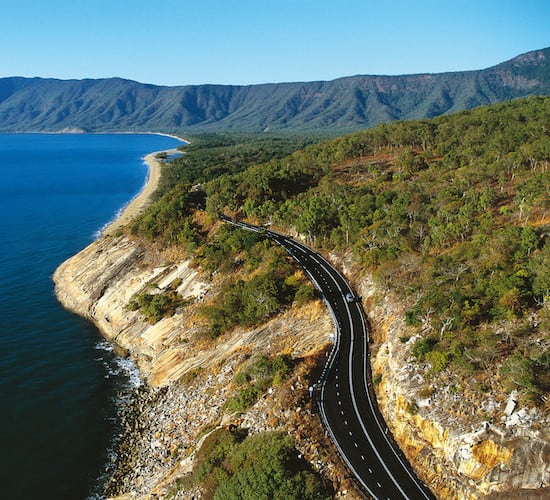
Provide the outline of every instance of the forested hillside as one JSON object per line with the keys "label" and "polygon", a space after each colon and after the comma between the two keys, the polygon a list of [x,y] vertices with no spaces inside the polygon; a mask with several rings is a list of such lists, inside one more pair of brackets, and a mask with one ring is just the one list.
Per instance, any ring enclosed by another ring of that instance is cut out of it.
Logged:
{"label": "forested hillside", "polygon": [[12,77],[0,79],[0,132],[57,132],[65,129],[91,132],[112,131],[148,131],[186,134],[199,131],[230,130],[261,132],[267,130],[329,130],[334,135],[396,120],[432,117],[519,97],[550,94],[550,49],[546,48],[519,56],[509,61],[484,70],[448,73],[395,76],[353,76],[326,82],[286,83],[242,86],[222,85],[203,85],[166,87],[144,84],[117,78],[92,80],[62,80]]}
{"label": "forested hillside", "polygon": [[[232,144],[220,149],[218,158],[209,157],[213,177],[203,185],[210,222],[195,216],[193,203],[200,197],[188,188],[198,180],[204,181],[204,168],[190,176],[186,166],[201,158],[200,147],[169,167],[172,187],[165,185],[162,196],[132,228],[134,232],[197,252],[198,260],[222,258],[206,248],[214,248],[210,226],[220,211],[302,234],[314,248],[352,253],[358,265],[373,275],[380,285],[397,293],[407,306],[406,321],[419,335],[411,351],[420,362],[429,362],[435,374],[443,370],[474,375],[490,368],[500,375],[493,382],[505,390],[518,389],[529,404],[548,405],[550,354],[548,350],[550,326],[550,98],[533,97],[428,120],[393,123],[309,146],[284,157],[257,164],[250,158],[246,169],[231,160],[239,149]],[[235,250],[247,247],[231,236]]]}

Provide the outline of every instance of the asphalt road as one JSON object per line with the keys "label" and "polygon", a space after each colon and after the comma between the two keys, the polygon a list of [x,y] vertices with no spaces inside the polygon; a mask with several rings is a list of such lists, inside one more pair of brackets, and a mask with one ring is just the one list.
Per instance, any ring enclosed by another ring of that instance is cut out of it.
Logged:
{"label": "asphalt road", "polygon": [[394,443],[391,435],[376,405],[368,359],[368,332],[360,301],[355,297],[344,277],[320,255],[304,245],[283,235],[254,226],[222,217],[226,221],[246,229],[259,232],[285,248],[302,267],[320,291],[333,317],[336,331],[334,348],[321,378],[320,387],[315,388],[314,393],[324,425],[331,436],[340,454],[362,488],[367,494],[377,499],[435,499],[434,495],[415,475],[401,451]]}

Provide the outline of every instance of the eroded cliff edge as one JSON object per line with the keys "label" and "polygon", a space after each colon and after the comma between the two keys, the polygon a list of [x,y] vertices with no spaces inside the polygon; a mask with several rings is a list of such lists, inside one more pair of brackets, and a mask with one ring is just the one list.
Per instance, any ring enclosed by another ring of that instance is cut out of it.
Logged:
{"label": "eroded cliff edge", "polygon": [[[207,429],[230,424],[242,425],[254,431],[282,429],[297,436],[297,445],[311,463],[333,481],[339,496],[353,498],[358,495],[346,480],[339,461],[324,438],[318,420],[307,408],[307,390],[312,364],[320,364],[332,326],[329,314],[320,302],[292,309],[261,327],[250,330],[240,329],[213,342],[206,342],[201,335],[201,322],[190,306],[152,325],[126,307],[133,295],[144,291],[161,292],[177,280],[177,292],[191,303],[199,303],[213,285],[190,266],[190,261],[125,236],[104,236],[60,266],[54,276],[57,297],[66,308],[93,321],[107,338],[128,352],[150,387],[158,388],[142,410],[144,430],[134,444],[138,451],[134,465],[116,487],[117,493],[146,498],[153,493],[162,497],[185,498],[190,492],[173,486],[190,470],[197,441]],[[506,395],[488,391],[481,401],[471,389],[472,381],[448,381],[443,374],[435,376],[429,372],[429,366],[413,364],[410,353],[411,340],[404,341],[407,331],[399,304],[376,287],[369,277],[359,274],[343,256],[332,256],[356,285],[373,328],[374,345],[372,363],[380,406],[396,439],[421,476],[441,498],[477,498],[492,494],[545,495],[550,477],[550,440],[547,417],[538,411],[519,407]],[[238,417],[225,414],[222,407],[232,392],[232,378],[238,366],[253,353],[286,353],[301,361],[288,383],[269,392],[248,411]]]}
{"label": "eroded cliff edge", "polygon": [[[169,251],[161,251],[146,243],[124,236],[104,236],[58,267],[54,275],[56,295],[66,308],[94,322],[105,337],[121,348],[132,358],[150,389],[139,396],[135,404],[138,408],[138,420],[129,424],[136,430],[125,435],[127,456],[108,489],[110,495],[124,495],[134,498],[189,498],[200,493],[186,487],[180,481],[192,470],[194,453],[202,439],[214,428],[233,425],[245,427],[251,433],[281,429],[292,435],[300,452],[334,487],[340,497],[360,498],[324,433],[317,416],[312,414],[308,388],[325,358],[332,321],[324,305],[318,299],[302,307],[293,307],[260,327],[252,329],[239,328],[214,340],[206,339],[202,333],[202,319],[194,311],[215,284],[215,280],[202,279],[197,269],[190,268],[190,261]],[[291,377],[268,391],[253,407],[238,415],[227,413],[223,405],[235,393],[234,375],[250,357],[260,354],[270,356],[285,354],[293,357],[294,366]],[[187,305],[172,316],[150,325],[137,311],[129,311],[127,305],[136,292],[160,293],[177,282],[177,293],[187,300]]]}
{"label": "eroded cliff edge", "polygon": [[374,340],[371,353],[371,363],[379,406],[395,438],[419,474],[440,498],[510,498],[550,498],[550,436],[548,415],[536,408],[527,408],[518,404],[517,395],[500,392],[491,385],[491,378],[498,377],[496,367],[486,373],[485,386],[480,390],[479,381],[474,378],[456,379],[446,372],[434,374],[429,363],[416,363],[410,349],[415,341],[414,330],[405,324],[405,307],[387,290],[382,291],[369,276],[357,272],[351,259],[333,256],[333,260],[338,261],[348,276],[353,276],[371,324]]}
{"label": "eroded cliff edge", "polygon": [[161,291],[177,278],[181,281],[178,291],[183,297],[198,297],[205,292],[207,285],[197,280],[197,272],[189,268],[189,261],[174,262],[161,253],[157,253],[138,241],[125,237],[115,237],[105,236],[96,241],[60,266],[53,275],[57,299],[68,309],[94,322],[104,336],[129,354],[138,367],[142,377],[151,386],[164,385],[177,378],[200,361],[189,359],[185,336],[193,334],[185,329],[186,316],[178,314],[152,325],[145,321],[138,312],[131,311],[126,307],[133,295],[145,291]]}

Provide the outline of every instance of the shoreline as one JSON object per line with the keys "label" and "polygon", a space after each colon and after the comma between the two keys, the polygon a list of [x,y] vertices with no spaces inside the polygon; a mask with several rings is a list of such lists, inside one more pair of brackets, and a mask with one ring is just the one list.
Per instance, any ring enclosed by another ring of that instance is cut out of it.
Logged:
{"label": "shoreline", "polygon": [[130,200],[128,204],[122,207],[120,212],[113,221],[109,222],[104,228],[99,231],[100,236],[114,235],[118,230],[130,222],[147,208],[151,202],[151,197],[158,187],[160,181],[162,166],[161,161],[157,159],[157,155],[164,153],[168,155],[180,152],[176,147],[171,149],[153,152],[146,155],[142,160],[148,165],[148,172],[145,184],[142,189],[135,197]]}

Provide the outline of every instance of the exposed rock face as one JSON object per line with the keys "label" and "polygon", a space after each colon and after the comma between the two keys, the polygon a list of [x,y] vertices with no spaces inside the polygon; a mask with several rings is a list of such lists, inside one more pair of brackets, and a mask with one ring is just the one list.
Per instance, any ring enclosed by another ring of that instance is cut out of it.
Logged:
{"label": "exposed rock face", "polygon": [[[200,498],[200,492],[187,489],[179,480],[192,470],[193,456],[201,437],[220,425],[241,425],[252,433],[268,430],[284,430],[295,436],[297,446],[306,459],[334,483],[339,497],[353,499],[363,497],[356,492],[326,436],[317,417],[312,415],[308,392],[310,372],[323,361],[329,335],[333,330],[332,321],[324,305],[319,300],[299,309],[293,308],[254,330],[238,329],[213,341],[202,339],[200,320],[194,313],[194,308],[209,290],[210,283],[201,281],[196,270],[189,267],[189,261],[162,254],[128,237],[103,237],[60,266],[54,276],[57,296],[65,307],[93,321],[105,337],[124,349],[136,363],[149,388],[140,389],[130,410],[122,422],[123,431],[116,472],[107,487],[107,495],[127,495],[131,498]],[[238,417],[225,413],[223,405],[236,389],[232,381],[240,365],[253,354],[275,355],[281,353],[290,354],[296,363],[293,376],[281,386],[272,389],[247,412]],[[127,304],[135,293],[157,293],[172,285],[176,279],[180,296],[190,298],[191,305],[152,325],[138,312],[128,310]]]}
{"label": "exposed rock face", "polygon": [[479,498],[489,494],[506,493],[527,498],[534,491],[546,491],[550,483],[550,418],[539,410],[516,407],[517,402],[505,394],[492,390],[482,393],[475,389],[475,380],[455,380],[447,373],[431,374],[429,365],[417,365],[409,351],[416,338],[405,340],[410,331],[404,322],[404,312],[398,302],[381,293],[369,277],[362,276],[358,282],[365,309],[372,324],[375,341],[371,363],[374,376],[378,375],[377,394],[379,405],[397,441],[419,474],[441,499]]}
{"label": "exposed rock face", "polygon": [[[186,261],[157,252],[127,237],[103,237],[63,264],[54,275],[57,297],[67,308],[93,321],[107,338],[128,351],[149,386],[155,388],[140,397],[138,421],[130,425],[128,437],[129,456],[108,489],[111,494],[129,494],[131,498],[190,498],[196,491],[186,490],[178,481],[192,469],[193,453],[201,436],[218,425],[239,424],[254,432],[283,429],[295,436],[298,448],[311,463],[333,481],[339,497],[360,498],[346,478],[340,463],[326,439],[317,418],[309,412],[307,394],[307,361],[320,363],[323,349],[333,328],[329,314],[319,301],[299,310],[292,309],[254,330],[237,329],[213,342],[201,341],[200,324],[191,307],[182,309],[152,326],[138,313],[125,308],[134,293],[158,293],[177,281],[179,295],[199,303],[210,287]],[[376,386],[379,404],[395,438],[419,474],[440,498],[479,498],[489,494],[493,498],[544,498],[550,481],[550,419],[538,410],[521,407],[515,396],[490,390],[482,394],[471,389],[475,381],[453,379],[444,372],[436,375],[430,372],[430,367],[413,363],[410,351],[414,337],[404,341],[410,333],[403,321],[404,313],[399,303],[379,291],[369,277],[357,275],[354,281],[373,327],[372,370],[380,381]],[[242,362],[253,353],[287,353],[300,360],[292,379],[287,384],[268,393],[239,418],[224,413],[223,405],[233,392],[232,377]],[[355,270],[347,260],[333,258],[347,268],[349,277]]]}
{"label": "exposed rock face", "polygon": [[152,325],[146,322],[138,312],[131,311],[125,308],[135,293],[155,293],[166,289],[177,277],[182,282],[177,291],[184,297],[200,297],[207,289],[207,285],[197,280],[197,272],[189,268],[189,261],[167,264],[161,255],[146,249],[140,243],[125,237],[119,238],[103,237],[61,265],[53,275],[57,297],[66,308],[93,321],[106,338],[127,351],[137,364],[141,374],[151,386],[162,385],[176,379],[194,362],[188,358],[184,364],[180,358],[184,358],[186,333],[183,327],[186,321],[186,316],[178,314]]}
{"label": "exposed rock face", "polygon": [[[200,340],[199,321],[191,311],[183,310],[154,324],[147,323],[139,312],[128,310],[127,306],[134,293],[160,293],[178,278],[178,293],[184,298],[191,298],[199,303],[208,290],[210,284],[200,281],[196,270],[190,268],[188,260],[179,261],[148,248],[137,241],[124,237],[115,238],[103,237],[61,265],[54,274],[56,294],[60,302],[68,309],[93,321],[105,337],[128,352],[137,365],[141,374],[150,386],[163,386],[180,379],[182,375],[196,368],[208,368],[234,352],[256,348],[268,352],[287,351],[298,357],[319,350],[327,341],[332,325],[327,312],[319,305],[302,312],[300,317],[285,322],[285,315],[258,329],[245,331],[237,330],[233,335],[220,338],[214,345]],[[323,325],[316,324],[316,319],[321,319]]]}

